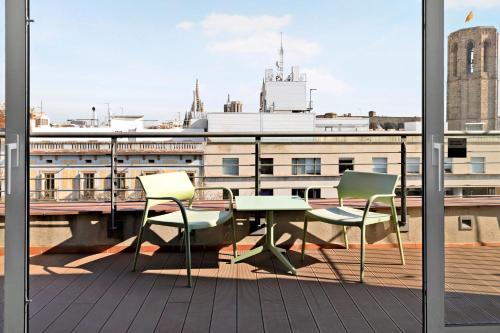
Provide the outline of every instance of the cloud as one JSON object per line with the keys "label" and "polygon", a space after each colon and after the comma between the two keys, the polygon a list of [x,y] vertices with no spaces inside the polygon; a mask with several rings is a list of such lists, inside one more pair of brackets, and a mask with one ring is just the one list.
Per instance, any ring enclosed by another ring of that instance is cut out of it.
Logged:
{"label": "cloud", "polygon": [[277,16],[271,16],[267,15],[259,16],[249,16],[225,14],[214,13],[209,15],[199,23],[204,34],[211,36],[223,34],[242,35],[247,35],[272,31],[279,31],[290,24],[292,19],[291,15]]}
{"label": "cloud", "polygon": [[192,29],[195,25],[195,23],[191,21],[182,21],[176,24],[176,28],[187,31]]}
{"label": "cloud", "polygon": [[445,8],[448,9],[483,9],[500,8],[500,0],[445,0]]}
{"label": "cloud", "polygon": [[[292,15],[274,16],[267,15],[257,16],[249,16],[220,13],[213,13],[208,15],[199,22],[183,21],[177,24],[177,27],[186,30],[196,28],[206,39],[206,46],[210,52],[255,55],[259,54],[268,57],[276,57],[280,43],[280,32],[282,31],[292,23]],[[299,61],[317,54],[321,51],[320,46],[315,42],[292,36],[288,34],[283,34],[283,43],[288,60]]]}
{"label": "cloud", "polygon": [[[265,32],[261,33],[257,33],[249,36],[238,37],[208,42],[208,49],[213,52],[237,53],[246,54],[263,54],[267,56],[272,56],[276,57],[278,52],[278,48],[280,44],[280,34],[276,32]],[[291,37],[287,36],[283,36],[283,41],[285,52],[290,55],[295,59],[300,59],[313,56],[320,52],[320,46],[316,43],[298,38]]]}
{"label": "cloud", "polygon": [[307,79],[309,87],[318,89],[318,93],[338,96],[341,95],[352,92],[354,89],[346,82],[333,76],[327,69],[323,68],[306,68],[302,71],[307,74]]}

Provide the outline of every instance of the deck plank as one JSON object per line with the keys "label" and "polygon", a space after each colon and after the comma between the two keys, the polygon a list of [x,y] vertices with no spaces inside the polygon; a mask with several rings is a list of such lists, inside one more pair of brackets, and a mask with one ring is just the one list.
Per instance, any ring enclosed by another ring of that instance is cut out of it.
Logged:
{"label": "deck plank", "polygon": [[203,269],[200,270],[194,290],[193,295],[190,301],[188,310],[182,332],[191,333],[206,331],[210,326],[216,289],[218,270],[218,253],[214,251],[204,253],[203,265]]}
{"label": "deck plank", "polygon": [[377,332],[401,332],[388,314],[383,309],[373,296],[367,291],[365,284],[359,283],[359,262],[348,255],[350,251],[341,251],[325,250],[320,253],[330,262],[335,262],[336,269],[331,271],[342,276],[341,283],[358,309],[362,314],[372,328]]}
{"label": "deck plank", "polygon": [[[369,261],[365,268],[365,279],[362,287],[370,294],[377,303],[391,319],[402,332],[414,333],[421,332],[421,323],[406,308],[393,293],[394,290],[407,289],[397,279],[393,279],[397,284],[387,287],[377,279],[366,267],[373,266],[381,266],[387,271],[391,271],[395,265],[399,265],[399,262],[393,262],[371,265]],[[357,252],[349,251],[345,251],[345,258],[354,259],[354,261],[359,261],[360,259]],[[359,275],[359,264],[355,269],[353,265],[346,265],[351,271],[352,275]],[[394,254],[399,255],[396,250]]]}
{"label": "deck plank", "polygon": [[46,330],[50,332],[64,332],[73,330],[91,309],[94,305],[112,284],[117,280],[120,275],[130,264],[130,257],[126,255],[113,255],[107,259],[112,261],[111,265],[80,294],[66,309]]}
{"label": "deck plank", "polygon": [[[92,308],[78,324],[73,331],[83,333],[99,331],[106,322],[137,280],[146,276],[145,274],[141,273],[150,263],[157,263],[161,260],[159,256],[152,256],[152,258],[141,258],[138,264],[138,269],[134,272],[131,271],[131,266],[129,265],[122,272],[115,282],[105,292],[94,305]],[[129,262],[132,262],[132,255],[126,255]]]}
{"label": "deck plank", "polygon": [[42,332],[68,308],[81,293],[111,265],[112,260],[105,260],[100,256],[96,256],[96,260],[85,266],[85,270],[89,270],[89,273],[83,274],[79,274],[73,283],[72,283],[54,298],[44,307],[38,312],[35,314],[30,306],[30,313],[31,317],[30,322],[30,329],[35,332]]}
{"label": "deck plank", "polygon": [[[219,254],[219,268],[215,296],[213,304],[213,311],[210,326],[210,332],[237,332],[237,314],[238,292],[238,264],[231,264],[232,255],[224,254]],[[256,309],[251,310],[255,311]]]}
{"label": "deck plank", "polygon": [[298,272],[297,280],[311,311],[317,326],[320,332],[347,332],[337,312],[330,302],[323,288],[310,267],[312,261],[310,256],[306,256],[304,261],[301,261],[300,256],[297,252],[289,251],[288,255],[293,266],[297,268]]}
{"label": "deck plank", "polygon": [[257,276],[258,288],[261,305],[262,316],[265,330],[267,332],[291,332],[291,328],[289,323],[288,316],[277,280],[277,276],[271,261],[271,254],[267,252],[255,256],[255,264],[257,268]]}
{"label": "deck plank", "polygon": [[174,286],[175,282],[179,275],[184,264],[184,254],[180,253],[170,253],[164,268],[160,273],[153,286],[138,312],[134,318],[127,332],[134,332],[138,333],[143,332],[153,332],[169,299]]}
{"label": "deck plank", "polygon": [[192,279],[193,285],[191,288],[187,287],[187,276],[185,266],[183,263],[183,268],[175,282],[174,286],[167,303],[164,308],[154,332],[163,332],[167,333],[172,332],[181,332],[184,325],[192,296],[197,283],[197,278],[201,268],[204,256],[204,252],[192,252]]}
{"label": "deck plank", "polygon": [[255,258],[252,257],[244,261],[235,264],[238,270],[237,293],[237,331],[241,333],[254,333],[264,332],[264,327],[257,277],[255,262]]}
{"label": "deck plank", "polygon": [[[302,291],[296,277],[287,273],[278,275],[278,283],[289,320],[289,322],[293,332],[319,332],[317,325]],[[282,264],[275,258],[272,259],[275,270],[278,266],[282,268]]]}
{"label": "deck plank", "polygon": [[162,267],[165,267],[168,255],[164,253],[154,253],[150,259],[148,257],[145,267],[130,288],[101,329],[100,332],[124,332],[127,330],[137,314],[159,275],[154,273],[155,270],[161,270]]}
{"label": "deck plank", "polygon": [[311,251],[306,254],[315,262],[310,267],[319,281],[333,307],[335,308],[344,326],[348,332],[373,332],[372,328],[342,285],[342,282],[337,275],[332,272],[332,267],[324,261],[323,257],[319,251]]}

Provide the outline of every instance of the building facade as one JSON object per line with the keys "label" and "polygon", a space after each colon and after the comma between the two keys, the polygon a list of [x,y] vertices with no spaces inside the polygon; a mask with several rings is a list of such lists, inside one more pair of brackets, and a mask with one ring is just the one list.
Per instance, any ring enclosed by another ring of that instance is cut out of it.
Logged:
{"label": "building facade", "polygon": [[448,68],[447,91],[447,121],[449,130],[483,130],[487,131],[498,129],[498,33],[495,27],[473,27],[456,31],[448,35]]}

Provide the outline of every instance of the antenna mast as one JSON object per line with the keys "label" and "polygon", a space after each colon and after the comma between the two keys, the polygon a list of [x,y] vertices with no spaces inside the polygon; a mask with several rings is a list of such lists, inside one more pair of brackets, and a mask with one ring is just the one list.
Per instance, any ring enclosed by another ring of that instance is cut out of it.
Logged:
{"label": "antenna mast", "polygon": [[280,49],[279,54],[280,54],[278,70],[279,70],[279,75],[282,81],[284,78],[284,62],[283,58],[284,58],[283,40],[282,35],[282,31],[280,34]]}

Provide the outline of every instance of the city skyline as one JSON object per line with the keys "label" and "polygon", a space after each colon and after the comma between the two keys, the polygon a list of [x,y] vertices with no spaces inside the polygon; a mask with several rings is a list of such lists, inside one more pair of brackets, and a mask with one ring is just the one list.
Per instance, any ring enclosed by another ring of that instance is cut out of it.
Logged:
{"label": "city skyline", "polygon": [[[296,64],[308,75],[308,88],[316,88],[313,97],[316,114],[334,112],[365,116],[370,109],[384,115],[420,116],[421,103],[420,1],[414,0],[403,3],[370,1],[354,4],[336,1],[308,3],[277,1],[255,5],[222,0],[203,3],[170,1],[166,2],[152,1],[149,6],[137,6],[134,2],[126,1],[117,6],[109,1],[97,3],[52,1],[32,2],[32,64],[31,105],[36,107],[43,101],[44,110],[55,121],[90,116],[92,106],[96,107],[100,119],[104,118],[109,102],[113,113],[144,114],[147,119],[172,119],[190,109],[195,79],[200,79],[200,92],[207,112],[221,112],[228,94],[243,103],[245,112],[258,112],[259,94],[265,69],[273,67],[278,58],[279,36],[283,31],[285,55],[285,73]],[[446,1],[445,34],[467,26],[484,25],[500,26],[500,1],[462,1]],[[468,9],[474,10],[475,18],[469,25],[463,22]],[[318,12],[325,20],[317,20]],[[4,83],[2,74],[2,101]]]}

